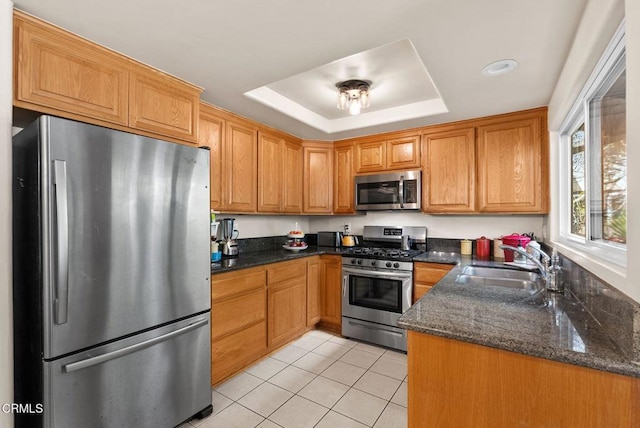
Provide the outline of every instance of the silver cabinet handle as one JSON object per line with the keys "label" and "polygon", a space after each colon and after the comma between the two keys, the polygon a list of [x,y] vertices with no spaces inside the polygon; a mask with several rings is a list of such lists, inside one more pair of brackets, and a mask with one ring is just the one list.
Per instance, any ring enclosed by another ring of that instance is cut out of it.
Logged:
{"label": "silver cabinet handle", "polygon": [[401,208],[404,208],[405,195],[404,192],[404,176],[400,176],[399,185],[400,205]]}
{"label": "silver cabinet handle", "polygon": [[187,326],[158,337],[141,342],[118,350],[76,362],[67,364],[62,367],[63,371],[68,373],[86,368],[109,361],[146,348],[196,329],[208,324],[208,319],[203,319]]}
{"label": "silver cabinet handle", "polygon": [[68,202],[67,181],[66,162],[62,160],[53,160],[55,195],[56,228],[57,250],[57,260],[55,278],[54,315],[54,321],[57,325],[67,323],[68,305],[69,260],[69,248]]}

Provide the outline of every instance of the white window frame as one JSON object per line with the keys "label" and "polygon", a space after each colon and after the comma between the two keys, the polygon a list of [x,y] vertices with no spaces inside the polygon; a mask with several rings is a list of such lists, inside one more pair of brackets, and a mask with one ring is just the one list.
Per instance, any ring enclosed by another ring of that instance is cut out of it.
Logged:
{"label": "white window frame", "polygon": [[[560,127],[559,175],[559,200],[557,216],[557,220],[559,227],[559,242],[572,250],[595,257],[608,264],[612,263],[620,267],[627,268],[627,245],[605,242],[599,242],[590,239],[591,223],[591,199],[590,190],[592,186],[590,175],[592,164],[590,158],[590,140],[593,131],[590,121],[589,103],[603,84],[625,58],[626,54],[625,33],[625,25],[623,21],[596,66]],[[571,233],[571,171],[572,167],[571,156],[571,135],[583,122],[585,126],[585,161],[586,219],[586,236],[582,237]]]}

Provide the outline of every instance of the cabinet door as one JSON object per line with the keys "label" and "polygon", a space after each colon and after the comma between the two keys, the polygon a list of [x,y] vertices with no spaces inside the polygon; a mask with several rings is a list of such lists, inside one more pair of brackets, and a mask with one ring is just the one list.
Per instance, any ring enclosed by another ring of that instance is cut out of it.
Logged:
{"label": "cabinet door", "polygon": [[386,143],[386,155],[387,161],[386,165],[387,169],[405,169],[420,168],[420,136],[418,135],[389,140]]}
{"label": "cabinet door", "polygon": [[414,303],[418,300],[427,292],[451,270],[454,266],[447,264],[415,262],[414,263],[414,280],[412,298],[412,302]]}
{"label": "cabinet door", "polygon": [[341,256],[321,256],[322,277],[322,306],[321,319],[323,323],[326,323],[333,327],[333,329],[339,332],[341,329],[341,323],[342,289],[341,285],[342,279],[342,275],[341,270],[342,260]]}
{"label": "cabinet door", "polygon": [[197,133],[197,122],[199,115],[199,103],[200,90],[183,82],[149,68],[135,66],[130,71],[129,86],[129,126],[141,130],[172,137],[196,143]]}
{"label": "cabinet door", "polygon": [[353,157],[353,144],[342,146],[335,146],[334,151],[334,159],[335,163],[334,172],[334,208],[333,212],[336,214],[354,214],[354,190]]}
{"label": "cabinet door", "polygon": [[325,144],[326,145],[303,146],[304,168],[303,211],[306,213],[331,213],[333,208],[332,197],[333,149],[331,145]]}
{"label": "cabinet door", "polygon": [[283,174],[282,205],[283,211],[287,213],[301,213],[303,208],[303,181],[302,177],[303,165],[303,154],[302,147],[300,142],[289,141],[284,139],[284,170]]}
{"label": "cabinet door", "polygon": [[222,148],[222,144],[224,137],[225,121],[219,118],[207,111],[207,107],[203,105],[200,110],[199,133],[198,141],[199,145],[208,147],[210,151],[210,203],[211,209],[216,209],[218,210],[222,208],[222,161],[223,157]]}
{"label": "cabinet door", "polygon": [[424,164],[423,171],[423,190],[422,211],[433,213],[443,213],[472,212],[476,210],[475,199],[475,167],[476,163],[475,152],[475,138],[474,127],[456,130],[423,134],[423,143]]}
{"label": "cabinet door", "polygon": [[274,348],[285,343],[297,336],[303,331],[306,325],[306,278],[303,278],[279,284],[275,286],[268,285],[268,300],[267,304],[268,310],[268,348]]}
{"label": "cabinet door", "polygon": [[125,58],[72,34],[15,10],[14,16],[15,70],[15,81],[14,98],[17,106],[40,111],[35,105],[55,109],[55,114],[70,117],[69,113],[102,120],[126,126],[128,122],[128,63]]}
{"label": "cabinet door", "polygon": [[224,148],[225,163],[223,165],[223,192],[226,210],[233,212],[255,212],[257,207],[257,129],[247,124],[227,121]]}
{"label": "cabinet door", "polygon": [[284,141],[280,138],[258,131],[258,212],[282,212],[283,169]]}
{"label": "cabinet door", "polygon": [[313,326],[319,322],[321,317],[321,282],[320,278],[321,272],[321,263],[319,257],[313,257],[307,261],[307,316],[306,323],[307,327]]}
{"label": "cabinet door", "polygon": [[477,136],[479,211],[484,212],[520,212],[541,213],[547,210],[546,200],[548,196],[543,182],[548,162],[548,150],[543,142],[541,117],[527,119],[519,120],[478,127]]}
{"label": "cabinet door", "polygon": [[362,173],[380,171],[384,170],[386,166],[386,145],[385,141],[376,141],[378,142],[356,143],[356,173]]}

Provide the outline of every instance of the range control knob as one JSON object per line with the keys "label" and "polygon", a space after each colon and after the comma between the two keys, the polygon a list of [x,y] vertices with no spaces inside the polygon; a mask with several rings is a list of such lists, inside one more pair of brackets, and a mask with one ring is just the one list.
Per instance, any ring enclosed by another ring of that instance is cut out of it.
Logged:
{"label": "range control knob", "polygon": [[361,265],[362,264],[362,260],[360,259],[358,259],[357,262],[358,265]]}
{"label": "range control knob", "polygon": [[374,267],[377,265],[377,261],[376,260],[372,260],[374,261],[371,261],[371,266],[375,266]]}
{"label": "range control knob", "polygon": [[393,265],[394,268],[399,268],[399,266],[400,266],[398,262],[395,262]]}
{"label": "range control knob", "polygon": [[356,264],[356,259],[351,259],[350,262],[352,264]]}
{"label": "range control knob", "polygon": [[392,265],[392,263],[390,262],[386,262],[386,267],[391,267]]}

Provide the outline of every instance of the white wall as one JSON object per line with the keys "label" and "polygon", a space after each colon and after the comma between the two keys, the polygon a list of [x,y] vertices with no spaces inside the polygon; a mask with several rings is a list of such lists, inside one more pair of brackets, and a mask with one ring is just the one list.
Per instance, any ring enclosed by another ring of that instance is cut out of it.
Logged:
{"label": "white wall", "polygon": [[219,214],[215,219],[232,218],[236,220],[234,224],[235,228],[239,231],[239,239],[248,238],[286,235],[289,231],[294,230],[297,221],[299,229],[306,233],[309,233],[309,222],[308,217],[300,216],[278,215],[254,215],[232,214]]}
{"label": "white wall", "polygon": [[477,215],[473,216],[441,215],[437,216],[411,212],[367,212],[367,215],[321,217],[310,219],[310,232],[314,233],[318,231],[343,231],[343,224],[350,223],[353,234],[362,235],[364,225],[415,226],[427,226],[427,236],[431,238],[465,238],[474,239],[485,236],[491,239],[516,232],[521,233],[534,232],[536,236],[542,236],[544,216],[522,216],[518,215],[492,216]]}
{"label": "white wall", "polygon": [[426,226],[428,230],[428,237],[437,238],[466,238],[473,239],[483,236],[492,238],[515,232],[522,233],[534,232],[536,236],[543,236],[543,224],[546,216],[516,216],[512,215],[498,216],[453,216],[449,215],[435,216],[418,213],[398,212],[371,212],[350,216],[309,216],[233,215],[221,214],[216,218],[235,217],[241,238],[259,237],[283,235],[294,228],[295,222],[299,222],[299,226],[305,233],[315,233],[319,231],[342,231],[345,223],[350,223],[354,234],[362,235],[364,225],[377,225]]}
{"label": "white wall", "polygon": [[627,251],[628,269],[623,269],[563,246],[559,241],[558,206],[558,187],[552,188],[552,208],[549,218],[549,238],[567,256],[635,300],[640,302],[640,283],[634,270],[634,262],[640,258],[640,168],[633,168],[633,165],[640,165],[640,123],[637,119],[640,115],[640,1],[634,0],[614,0],[590,0],[587,6],[568,59],[551,99],[549,106],[549,119],[551,151],[551,183],[558,183],[559,136],[557,132],[569,110],[624,16],[626,20],[627,88],[627,181],[628,185],[627,198]]}
{"label": "white wall", "polygon": [[[0,77],[0,143],[0,406],[13,402],[13,375],[12,274],[12,222],[11,171],[12,101],[12,26],[13,2],[6,0],[0,0]],[[10,428],[14,427],[12,415],[3,413],[0,407],[0,426],[4,428]]]}

